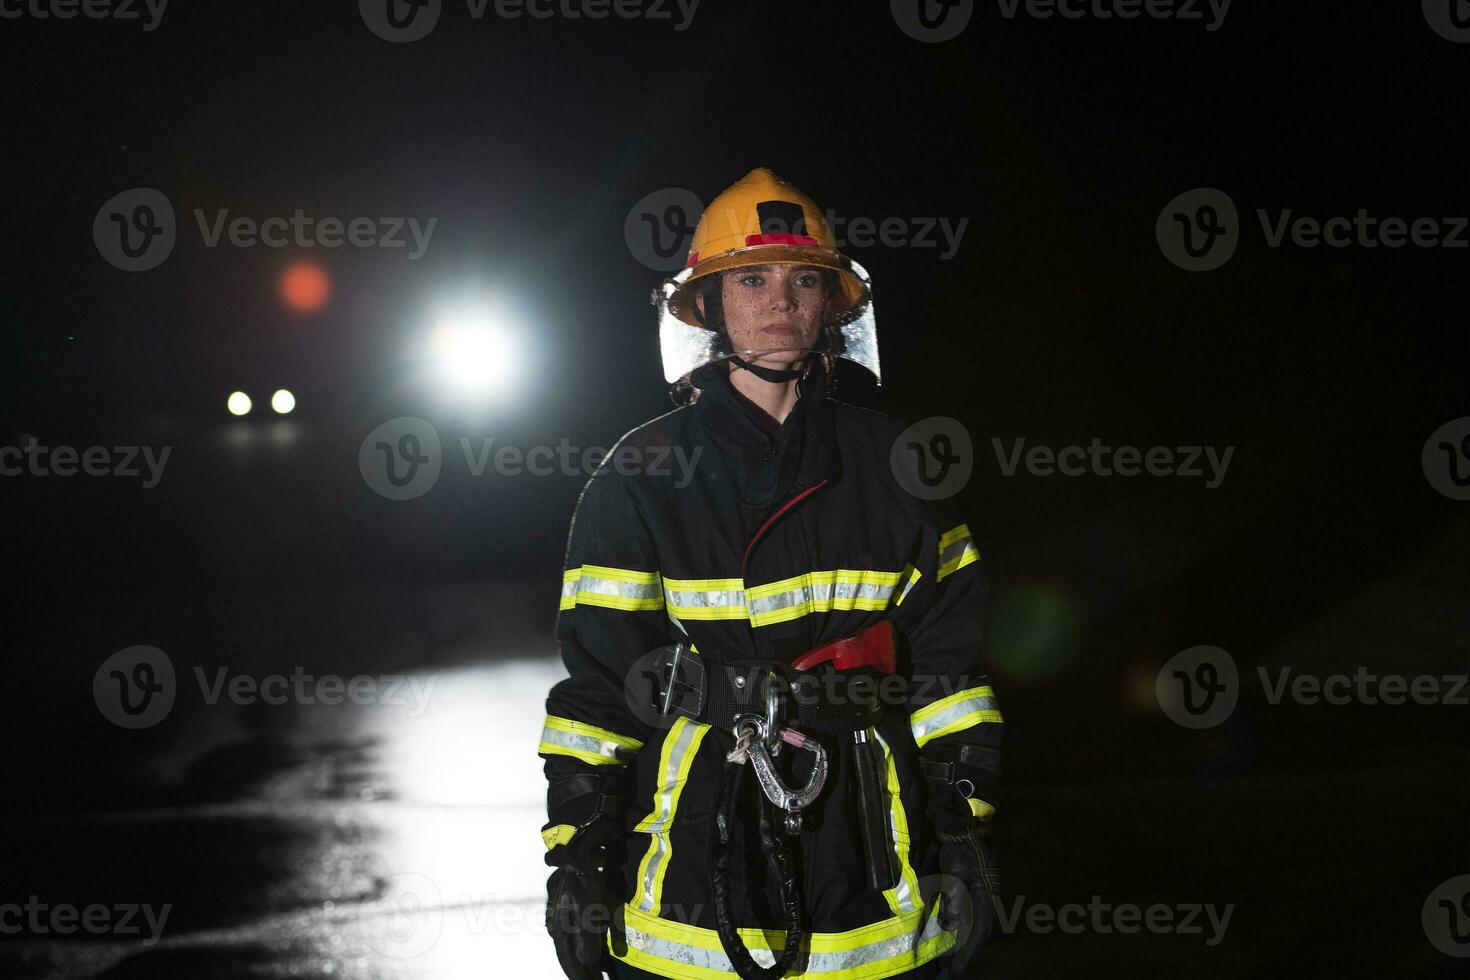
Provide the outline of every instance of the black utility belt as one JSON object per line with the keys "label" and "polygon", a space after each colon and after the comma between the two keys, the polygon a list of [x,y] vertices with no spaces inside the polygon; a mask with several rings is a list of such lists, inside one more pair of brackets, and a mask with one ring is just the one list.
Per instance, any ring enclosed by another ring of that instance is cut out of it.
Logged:
{"label": "black utility belt", "polygon": [[813,733],[838,733],[859,731],[879,722],[889,704],[904,704],[907,682],[900,674],[885,674],[873,668],[800,670],[775,662],[712,663],[682,643],[654,650],[645,675],[646,701],[666,724],[681,716],[732,732],[737,715],[755,715]]}

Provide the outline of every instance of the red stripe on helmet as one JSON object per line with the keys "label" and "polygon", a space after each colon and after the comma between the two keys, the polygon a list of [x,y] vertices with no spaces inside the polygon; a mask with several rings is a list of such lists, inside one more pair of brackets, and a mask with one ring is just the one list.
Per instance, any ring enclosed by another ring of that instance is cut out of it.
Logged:
{"label": "red stripe on helmet", "polygon": [[818,240],[810,236],[789,234],[763,234],[759,235],[747,235],[746,240],[746,246],[781,244],[814,247],[819,245]]}

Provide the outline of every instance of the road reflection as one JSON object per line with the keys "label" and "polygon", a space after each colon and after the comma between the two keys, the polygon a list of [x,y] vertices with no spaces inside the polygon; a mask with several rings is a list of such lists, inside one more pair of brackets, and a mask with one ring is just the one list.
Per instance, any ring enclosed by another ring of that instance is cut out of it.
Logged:
{"label": "road reflection", "polygon": [[157,938],[40,930],[0,945],[0,975],[23,977],[186,977],[190,980],[243,977],[423,978],[550,977],[560,973],[542,919],[546,875],[539,830],[544,818],[544,780],[536,750],[548,688],[564,674],[558,660],[514,661],[414,675],[427,698],[382,703],[241,708],[220,703],[178,722],[163,756],[132,761],[140,769],[179,772],[173,799],[151,808],[28,818],[7,823],[0,861],[21,895],[45,892],[53,903],[136,902],[169,907],[168,921]]}

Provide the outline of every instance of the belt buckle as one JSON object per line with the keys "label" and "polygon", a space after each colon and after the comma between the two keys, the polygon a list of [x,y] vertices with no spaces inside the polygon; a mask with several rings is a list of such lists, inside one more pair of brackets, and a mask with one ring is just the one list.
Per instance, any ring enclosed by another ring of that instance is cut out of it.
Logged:
{"label": "belt buckle", "polygon": [[653,706],[659,710],[660,717],[667,718],[673,715],[682,715],[698,721],[702,713],[706,692],[705,667],[700,658],[683,643],[663,648],[663,655],[654,665],[658,686],[654,693],[655,698]]}

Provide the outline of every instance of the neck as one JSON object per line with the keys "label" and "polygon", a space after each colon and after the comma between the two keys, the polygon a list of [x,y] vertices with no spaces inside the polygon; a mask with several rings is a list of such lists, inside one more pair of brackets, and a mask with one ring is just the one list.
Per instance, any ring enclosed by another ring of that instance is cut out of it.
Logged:
{"label": "neck", "polygon": [[730,362],[729,366],[731,384],[739,394],[766,414],[778,425],[783,423],[798,400],[796,379],[773,383],[762,379]]}

